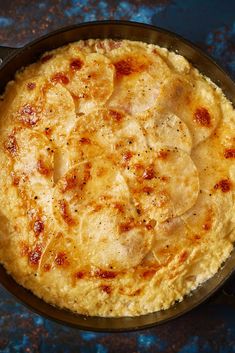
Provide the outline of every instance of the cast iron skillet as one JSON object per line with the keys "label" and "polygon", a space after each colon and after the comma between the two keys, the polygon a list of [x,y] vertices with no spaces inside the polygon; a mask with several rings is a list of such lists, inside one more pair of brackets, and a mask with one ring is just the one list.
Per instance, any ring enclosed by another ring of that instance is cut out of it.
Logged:
{"label": "cast iron skillet", "polygon": [[[227,97],[232,101],[235,107],[235,85],[226,73],[210,58],[194,45],[175,34],[153,26],[138,23],[122,21],[103,21],[95,22],[85,23],[60,29],[38,39],[19,49],[0,47],[0,57],[2,60],[0,67],[0,93],[2,93],[7,82],[14,77],[14,73],[23,66],[25,66],[37,60],[41,54],[48,50],[53,49],[74,41],[91,38],[105,38],[139,40],[145,42],[157,44],[179,53],[184,56],[196,67],[204,74],[211,78],[224,92]],[[221,270],[212,278],[202,285],[180,303],[176,303],[174,306],[167,310],[137,317],[110,318],[90,317],[81,315],[77,315],[65,310],[59,309],[48,304],[35,296],[29,291],[17,284],[6,272],[4,268],[0,265],[0,283],[11,293],[18,299],[35,312],[48,318],[67,325],[86,330],[113,332],[127,331],[147,328],[167,321],[177,317],[187,312],[201,303],[211,296],[231,275],[235,266],[235,249],[229,258],[224,264]]]}

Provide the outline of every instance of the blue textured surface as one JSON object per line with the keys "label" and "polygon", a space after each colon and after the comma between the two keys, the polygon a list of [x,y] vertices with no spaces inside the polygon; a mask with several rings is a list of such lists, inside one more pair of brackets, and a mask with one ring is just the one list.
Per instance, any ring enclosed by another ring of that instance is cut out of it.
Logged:
{"label": "blue textured surface", "polygon": [[[153,329],[127,334],[107,334],[83,332],[56,324],[40,317],[16,302],[13,297],[0,287],[0,352],[8,353],[21,352],[41,352],[50,353],[59,352],[68,353],[72,352],[91,353],[133,352],[200,353],[235,353],[235,297],[218,295],[190,313],[174,321]],[[197,44],[211,55],[235,78],[235,1],[224,0],[202,1],[187,0],[163,1],[146,0],[126,1],[65,0],[55,1],[51,0],[31,1],[22,0],[8,1],[0,0],[0,44],[18,47],[39,36],[60,27],[85,21],[107,19],[124,19],[154,24],[174,31]]]}

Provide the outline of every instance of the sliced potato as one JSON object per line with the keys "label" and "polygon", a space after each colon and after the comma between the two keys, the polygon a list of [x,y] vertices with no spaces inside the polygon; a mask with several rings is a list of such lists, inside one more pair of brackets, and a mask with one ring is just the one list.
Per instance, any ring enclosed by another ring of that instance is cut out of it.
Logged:
{"label": "sliced potato", "polygon": [[144,216],[149,217],[160,223],[174,216],[179,216],[193,206],[197,198],[199,190],[199,182],[197,170],[192,160],[188,154],[176,148],[166,147],[153,152],[149,149],[134,156],[127,165],[123,167],[123,174],[132,193],[136,205],[140,208],[140,212],[143,212]]}
{"label": "sliced potato", "polygon": [[138,48],[138,50],[135,49],[131,52],[122,47],[112,51],[109,56],[115,68],[115,84],[113,93],[108,102],[109,107],[121,109],[132,115],[137,115],[151,108],[156,105],[157,100],[160,90],[162,84],[170,72],[169,68],[162,58],[158,55],[152,55]]}

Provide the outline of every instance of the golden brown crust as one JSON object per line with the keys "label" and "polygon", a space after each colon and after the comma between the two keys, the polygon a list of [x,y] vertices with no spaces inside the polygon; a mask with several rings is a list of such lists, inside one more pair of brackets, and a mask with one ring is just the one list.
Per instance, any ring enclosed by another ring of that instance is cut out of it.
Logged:
{"label": "golden brown crust", "polygon": [[157,46],[138,42],[106,40],[89,40],[77,42],[43,55],[41,60],[18,73],[14,81],[9,83],[0,105],[0,167],[1,171],[0,250],[0,261],[18,282],[52,304],[83,314],[109,316],[139,315],[167,308],[213,275],[230,254],[235,238],[234,224],[235,142],[235,111],[217,86],[204,77],[182,57]]}

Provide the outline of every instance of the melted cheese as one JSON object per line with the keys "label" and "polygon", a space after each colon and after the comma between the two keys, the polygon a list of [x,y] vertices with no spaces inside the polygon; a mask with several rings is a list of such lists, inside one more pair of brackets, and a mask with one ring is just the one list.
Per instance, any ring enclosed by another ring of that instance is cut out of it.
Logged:
{"label": "melted cheese", "polygon": [[108,106],[116,108],[120,108],[133,115],[141,113],[149,109],[154,106],[159,94],[161,86],[164,80],[170,73],[168,66],[158,54],[148,53],[140,47],[135,48],[134,46],[129,48],[122,47],[111,52],[109,56],[116,70],[114,91],[108,102]]}
{"label": "melted cheese", "polygon": [[134,316],[168,308],[217,272],[232,250],[235,237],[234,197],[235,165],[235,111],[218,87],[202,75],[183,57],[158,46],[138,42],[106,40],[80,41],[44,54],[40,60],[17,73],[14,81],[9,83],[0,103],[0,167],[1,171],[0,250],[0,261],[18,282],[49,303],[81,314],[104,316]]}
{"label": "melted cheese", "polygon": [[162,87],[159,97],[158,103],[162,110],[167,112],[171,111],[172,112],[185,122],[191,133],[193,138],[193,144],[195,145],[209,137],[215,129],[221,118],[221,111],[219,103],[217,99],[215,89],[213,86],[209,86],[207,81],[202,77],[196,76],[196,79],[192,73],[189,78],[188,75],[184,77],[176,75],[169,78]]}
{"label": "melted cheese", "polygon": [[154,149],[160,148],[162,146],[176,147],[185,151],[190,154],[192,146],[192,137],[186,124],[178,117],[174,114],[166,114],[162,113],[155,109],[149,111],[141,117],[141,123],[143,127],[146,132],[147,136],[148,145]]}
{"label": "melted cheese", "polygon": [[155,219],[158,224],[167,219],[180,215],[193,206],[198,196],[199,186],[197,171],[190,157],[184,152],[175,148],[166,147],[153,151],[148,149],[141,153],[139,153],[132,157],[129,163],[124,166],[123,174],[126,178],[136,204],[147,218]]}
{"label": "melted cheese", "polygon": [[103,105],[108,99],[111,95],[113,90],[113,83],[114,69],[107,57],[100,54],[91,53],[93,54],[88,55],[84,64],[80,70],[75,70],[73,78],[68,85],[68,89],[74,98],[76,106],[78,112],[88,113],[96,108]]}

